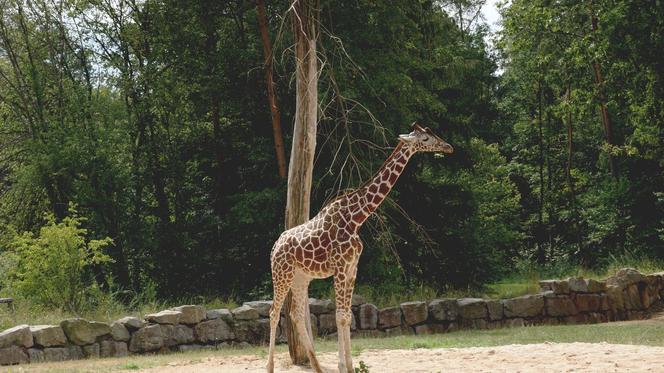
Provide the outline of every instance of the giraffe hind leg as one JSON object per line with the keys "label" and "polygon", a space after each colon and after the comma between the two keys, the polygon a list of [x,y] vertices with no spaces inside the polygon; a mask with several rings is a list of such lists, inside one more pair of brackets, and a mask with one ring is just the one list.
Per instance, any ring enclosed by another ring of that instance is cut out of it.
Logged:
{"label": "giraffe hind leg", "polygon": [[276,271],[273,265],[273,287],[274,291],[273,298],[273,303],[270,310],[270,332],[269,349],[267,369],[268,373],[274,373],[274,353],[276,341],[276,335],[277,329],[280,319],[281,310],[286,297],[292,285],[292,266],[291,271],[287,271],[284,273],[281,271]]}
{"label": "giraffe hind leg", "polygon": [[351,303],[357,267],[357,261],[353,264],[348,266],[335,274],[334,280],[336,304],[336,315],[339,356],[339,372],[354,373],[351,352],[350,328],[352,320]]}

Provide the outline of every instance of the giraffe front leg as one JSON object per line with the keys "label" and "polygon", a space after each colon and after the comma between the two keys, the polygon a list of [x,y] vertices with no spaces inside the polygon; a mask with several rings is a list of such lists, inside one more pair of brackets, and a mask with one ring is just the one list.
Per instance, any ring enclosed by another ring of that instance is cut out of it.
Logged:
{"label": "giraffe front leg", "polygon": [[336,307],[336,318],[338,338],[339,354],[339,369],[340,373],[352,373],[354,372],[351,354],[350,333],[350,328],[352,320],[351,302],[356,272],[356,263],[343,271],[336,274],[335,279]]}

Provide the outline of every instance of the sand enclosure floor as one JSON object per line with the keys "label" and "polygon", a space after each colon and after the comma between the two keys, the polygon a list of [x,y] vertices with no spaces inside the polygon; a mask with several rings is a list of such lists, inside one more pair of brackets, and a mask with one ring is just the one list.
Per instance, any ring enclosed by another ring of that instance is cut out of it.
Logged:
{"label": "sand enclosure floor", "polygon": [[[539,372],[664,372],[664,347],[599,343],[542,343],[536,344],[488,347],[427,349],[371,350],[364,351],[353,359],[356,368],[362,360],[372,372]],[[201,361],[175,361],[166,366],[146,370],[142,372],[225,372],[265,372],[266,358],[253,355],[206,357]],[[312,370],[291,365],[287,353],[281,353],[276,356],[275,372],[312,372]],[[323,353],[318,356],[325,372],[337,372],[337,353]]]}

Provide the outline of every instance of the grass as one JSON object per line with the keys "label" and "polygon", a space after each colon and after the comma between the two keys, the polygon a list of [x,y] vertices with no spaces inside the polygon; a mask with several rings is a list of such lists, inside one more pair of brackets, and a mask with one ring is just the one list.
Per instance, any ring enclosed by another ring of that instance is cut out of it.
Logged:
{"label": "grass", "polygon": [[[664,323],[660,320],[648,320],[644,321],[611,323],[587,325],[542,326],[488,330],[477,330],[461,331],[445,334],[422,336],[402,336],[387,338],[366,338],[352,339],[352,355],[357,356],[367,349],[395,349],[487,347],[511,344],[528,344],[548,342],[558,343],[575,342],[648,345],[655,346],[664,346]],[[194,364],[210,357],[222,358],[231,355],[253,355],[265,360],[267,353],[267,347],[263,346],[240,349],[234,348],[162,355],[134,356],[118,359],[100,359],[55,363],[34,364],[15,367],[3,367],[9,372],[110,372],[129,371],[175,364]],[[317,340],[316,345],[317,352],[336,352],[338,343],[334,340]],[[281,345],[277,347],[278,352],[287,352],[287,346]]]}

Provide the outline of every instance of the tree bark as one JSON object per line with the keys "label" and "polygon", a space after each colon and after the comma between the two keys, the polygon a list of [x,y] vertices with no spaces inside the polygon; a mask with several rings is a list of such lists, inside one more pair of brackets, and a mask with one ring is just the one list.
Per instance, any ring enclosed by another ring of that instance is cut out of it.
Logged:
{"label": "tree bark", "polygon": [[[296,74],[296,109],[292,147],[288,175],[288,181],[287,202],[285,214],[285,225],[287,229],[297,226],[309,220],[310,206],[310,197],[316,141],[318,98],[317,90],[318,78],[318,63],[316,51],[316,44],[318,36],[318,24],[319,0],[294,0],[291,6],[293,30],[295,42]],[[301,365],[306,364],[308,360],[306,353],[288,319],[286,330],[290,355],[294,364]],[[310,337],[312,336],[308,304],[305,308],[305,320]],[[285,308],[290,309],[291,303],[291,293],[285,301]]]}
{"label": "tree bark", "polygon": [[286,160],[280,118],[280,113],[277,100],[274,89],[272,62],[272,53],[270,40],[268,32],[267,21],[264,0],[257,0],[258,19],[265,61],[264,65],[265,73],[266,86],[271,115],[273,133],[279,176],[284,180],[287,175]]}
{"label": "tree bark", "polygon": [[573,158],[573,120],[571,106],[571,88],[568,84],[567,95],[567,101],[569,106],[567,114],[567,161],[565,173],[569,191],[570,205],[573,215],[574,222],[573,225],[577,243],[577,250],[581,255],[583,247],[578,224],[578,212],[576,208],[576,195],[573,177],[572,177],[571,173]]}
{"label": "tree bark", "polygon": [[[592,62],[595,80],[599,94],[601,118],[602,122],[605,141],[609,147],[613,145],[613,134],[612,125],[606,103],[606,96],[604,90],[604,81],[601,72],[601,67],[599,61],[595,58]],[[615,158],[608,151],[609,171],[614,178],[618,178],[618,171],[615,162]],[[598,19],[593,9],[591,9],[591,14],[592,31],[595,36],[598,29]]]}
{"label": "tree bark", "polygon": [[543,218],[544,201],[545,197],[544,168],[544,153],[543,134],[542,111],[543,104],[542,103],[542,86],[541,81],[538,81],[538,88],[537,92],[538,96],[538,124],[539,170],[539,174],[540,194],[538,210],[538,219],[537,234],[536,238],[537,242],[537,260],[539,264],[544,264],[546,259],[546,255],[543,244],[544,227]]}

